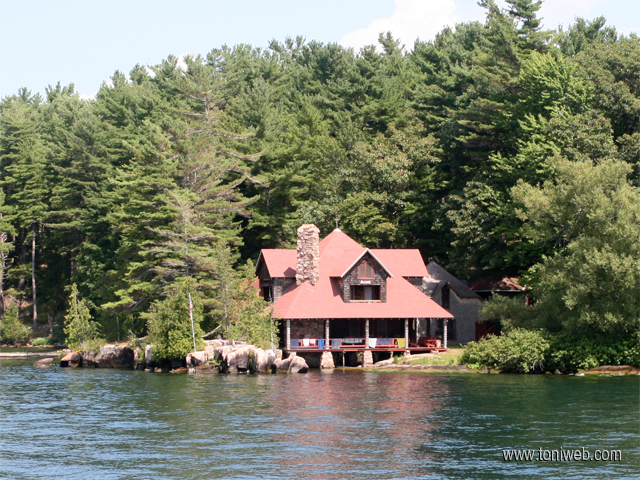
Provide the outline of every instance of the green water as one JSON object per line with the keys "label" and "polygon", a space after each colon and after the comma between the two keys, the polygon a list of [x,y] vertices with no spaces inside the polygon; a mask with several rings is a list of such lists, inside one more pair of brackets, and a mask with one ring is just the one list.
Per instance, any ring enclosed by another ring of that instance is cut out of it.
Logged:
{"label": "green water", "polygon": [[[223,376],[215,374],[179,375],[96,369],[34,368],[33,361],[1,360],[0,365],[0,478],[33,479],[194,479],[227,478],[389,479],[393,478],[474,479],[530,478],[539,479],[589,479],[637,478],[639,473],[640,377],[597,377],[398,373],[373,373],[353,370],[290,375]],[[539,461],[504,462],[502,449],[553,449],[621,450],[622,461],[543,462]]]}

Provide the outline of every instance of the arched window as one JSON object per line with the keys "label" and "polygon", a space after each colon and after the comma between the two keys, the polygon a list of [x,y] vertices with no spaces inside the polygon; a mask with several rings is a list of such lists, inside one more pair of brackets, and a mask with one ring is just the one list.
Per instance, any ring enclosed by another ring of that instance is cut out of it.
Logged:
{"label": "arched window", "polygon": [[360,263],[357,270],[358,275],[358,279],[373,279],[374,275],[374,271],[373,266],[369,261],[365,260]]}

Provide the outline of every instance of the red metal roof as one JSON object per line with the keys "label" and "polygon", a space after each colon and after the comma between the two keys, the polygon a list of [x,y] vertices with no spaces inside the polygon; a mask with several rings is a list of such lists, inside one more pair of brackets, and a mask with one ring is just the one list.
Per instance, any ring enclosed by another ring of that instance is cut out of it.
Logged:
{"label": "red metal roof", "polygon": [[259,265],[260,259],[264,259],[266,265],[270,276],[273,277],[295,277],[296,271],[296,250],[286,249],[262,249],[258,262]]}
{"label": "red metal roof", "polygon": [[386,267],[396,275],[407,277],[427,277],[429,275],[419,250],[417,249],[371,249],[371,251]]}
{"label": "red metal roof", "polygon": [[[421,256],[418,250],[393,250],[376,249],[371,251],[394,276],[387,278],[387,301],[367,303],[353,302],[343,302],[337,280],[330,277],[338,270],[342,274],[366,249],[338,229],[320,241],[320,275],[318,281],[314,287],[307,282],[290,288],[274,303],[274,315],[283,319],[332,318],[454,318],[452,315],[402,277],[420,277],[428,275]],[[296,250],[282,250],[264,249],[262,255],[271,276],[295,276]],[[271,272],[293,272],[293,274],[275,275]]]}

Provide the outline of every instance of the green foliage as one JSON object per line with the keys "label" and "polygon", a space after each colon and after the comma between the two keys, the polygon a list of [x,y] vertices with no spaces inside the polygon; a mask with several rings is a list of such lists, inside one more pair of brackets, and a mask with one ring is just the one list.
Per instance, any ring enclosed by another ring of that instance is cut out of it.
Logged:
{"label": "green foliage", "polygon": [[199,319],[206,331],[222,324],[228,336],[267,346],[275,329],[251,286],[252,269],[239,267],[241,259],[256,258],[260,249],[292,247],[300,223],[315,222],[325,235],[338,226],[368,247],[417,248],[468,281],[488,274],[524,275],[537,304],[529,310],[515,300],[495,299],[486,304],[485,313],[502,319],[505,329],[537,327],[622,337],[638,328],[638,269],[638,187],[640,183],[640,38],[620,36],[600,18],[590,21],[580,19],[563,31],[543,31],[537,0],[508,0],[501,7],[493,0],[483,0],[487,21],[464,23],[442,30],[432,42],[418,41],[410,53],[390,33],[379,35],[379,49],[369,45],[359,52],[302,38],[273,41],[266,50],[244,45],[216,48],[207,54],[187,58],[185,71],[172,56],[150,69],[137,65],[128,75],[117,71],[91,101],[80,100],[72,85],[47,87],[44,98],[25,89],[0,101],[0,301],[8,290],[21,292],[25,306],[57,323],[65,315],[69,285],[75,283],[83,305],[110,339],[129,329],[138,337],[146,336],[151,317],[172,316],[159,302],[189,278],[202,309]]}
{"label": "green foliage", "polygon": [[497,370],[508,372],[527,373],[545,370],[545,360],[550,348],[550,344],[542,330],[528,330],[516,328],[499,336],[490,335],[478,342],[471,342],[464,348],[464,352],[460,360],[462,363],[474,366],[486,367]]}
{"label": "green foliage", "polygon": [[18,306],[12,302],[11,304],[7,305],[3,315],[0,318],[0,343],[14,344],[26,342],[32,332],[31,328],[23,324],[20,320]]}
{"label": "green foliage", "polygon": [[242,340],[261,348],[274,348],[278,343],[277,333],[278,329],[278,321],[271,316],[271,308],[259,294],[258,290],[254,283],[255,277],[254,272],[255,268],[252,262],[248,261],[232,288],[233,292],[230,307],[229,325],[225,332],[227,338],[233,340]]}
{"label": "green foliage", "polygon": [[68,348],[75,350],[84,349],[89,347],[93,348],[96,341],[102,343],[106,343],[99,339],[100,332],[98,324],[92,320],[91,314],[84,299],[79,299],[79,293],[75,283],[72,285],[67,314],[65,317],[65,322],[64,331]]}
{"label": "green foliage", "polygon": [[31,341],[32,346],[37,346],[54,345],[56,340],[50,337],[37,337]]}
{"label": "green foliage", "polygon": [[196,289],[196,282],[192,279],[188,278],[176,283],[165,299],[156,301],[152,306],[148,319],[149,343],[153,345],[153,359],[161,362],[185,358],[188,353],[193,352],[194,344],[189,309],[189,294],[191,293],[193,304],[193,312],[196,349],[201,350],[205,347],[202,338],[203,332],[199,324],[202,320],[203,308],[201,299]]}
{"label": "green foliage", "polygon": [[530,269],[529,273],[537,302],[531,313],[540,326],[577,332],[585,331],[602,332],[617,335],[635,332],[640,326],[640,299],[637,293],[640,289],[640,241],[640,191],[629,183],[627,176],[631,169],[627,164],[614,160],[604,160],[596,165],[585,162],[573,162],[558,158],[552,163],[556,170],[556,179],[535,187],[521,182],[512,193],[524,206],[520,213],[527,223],[525,233],[533,241],[553,242],[555,252]]}
{"label": "green foliage", "polygon": [[570,372],[582,369],[589,369],[604,365],[625,365],[640,366],[640,335],[636,331],[621,338],[602,335],[576,335],[566,332],[550,335],[550,346],[546,361],[547,369],[551,371],[558,370],[565,372]]}
{"label": "green foliage", "polygon": [[587,333],[575,334],[567,332],[551,333],[543,329],[531,330],[520,328],[513,328],[499,336],[489,336],[477,342],[470,342],[465,348],[460,361],[473,367],[483,367],[510,372],[530,373],[546,371],[553,372],[558,370],[564,373],[574,372],[581,369],[589,369],[604,365],[640,365],[640,334],[634,332],[622,338]]}

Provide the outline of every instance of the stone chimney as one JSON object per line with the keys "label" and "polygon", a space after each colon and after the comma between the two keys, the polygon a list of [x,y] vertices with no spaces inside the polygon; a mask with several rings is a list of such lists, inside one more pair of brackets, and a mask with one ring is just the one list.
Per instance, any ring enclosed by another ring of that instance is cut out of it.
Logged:
{"label": "stone chimney", "polygon": [[296,284],[299,285],[308,280],[311,285],[315,285],[319,277],[319,229],[313,224],[303,224],[297,231],[297,257]]}

